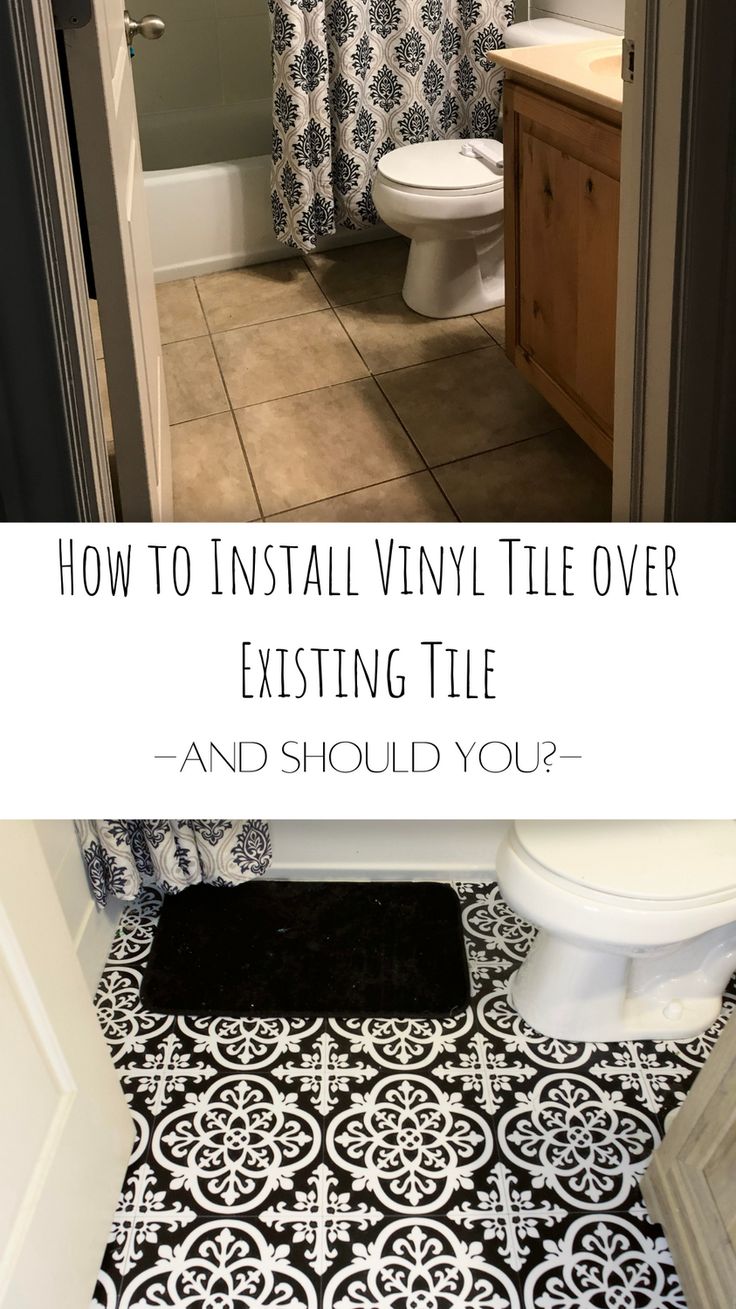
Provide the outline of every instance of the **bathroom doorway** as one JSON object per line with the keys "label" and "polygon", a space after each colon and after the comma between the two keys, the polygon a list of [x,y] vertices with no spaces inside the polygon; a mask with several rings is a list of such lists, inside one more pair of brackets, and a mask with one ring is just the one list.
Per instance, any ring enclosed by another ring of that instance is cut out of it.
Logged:
{"label": "bathroom doorway", "polygon": [[[170,400],[176,501],[172,515],[181,519],[408,520],[608,519],[612,487],[606,469],[503,354],[503,307],[457,319],[419,318],[400,298],[407,241],[388,232],[373,232],[379,239],[274,259],[273,238],[244,207],[262,163],[254,108],[252,154],[230,169],[185,161],[184,172],[214,171],[222,200],[204,209],[254,240],[259,263],[237,250],[238,267],[201,264],[185,249],[176,265],[159,258],[161,231],[181,233],[183,241],[206,226],[194,194],[168,191],[174,169],[160,169],[163,129],[171,130],[176,112],[149,100],[140,121],[154,164],[145,181],[163,350],[159,395]],[[703,55],[719,38],[724,70],[735,16],[722,6],[696,6],[701,38],[693,50],[683,42],[690,10],[683,3],[660,12],[629,0],[626,26],[634,35],[639,76],[627,91],[623,169],[629,185],[622,221],[613,513],[615,520],[733,516],[733,447],[726,434],[733,404],[728,370],[717,364],[733,332],[728,314],[729,235],[710,219],[713,241],[684,240],[686,220],[699,209],[691,186],[673,187],[671,159],[681,160],[680,177],[689,179],[700,152],[692,146],[707,121],[711,158],[723,147],[723,133],[694,87],[704,86]],[[78,361],[75,398],[62,417],[67,440],[55,449],[56,460],[69,460],[68,481],[80,517],[110,517],[110,496],[91,475],[85,496],[74,490],[94,445],[102,443],[101,411],[109,448],[117,435],[113,474],[137,459],[143,486],[150,474],[130,438],[130,425],[106,405],[106,370],[125,330],[92,335],[64,305],[47,322],[49,360],[58,364],[59,343]],[[710,442],[702,442],[697,377],[707,344],[711,367]],[[40,285],[62,274],[68,285],[61,302],[81,294],[79,253],[74,267],[30,266]],[[45,94],[51,109],[55,98],[47,21],[38,7],[34,36],[47,60]],[[6,516],[33,516],[26,479],[15,490],[6,476]],[[19,318],[3,339],[3,352],[20,363],[9,371],[20,392],[23,356]],[[149,488],[143,510],[117,499],[119,518],[167,517]],[[15,465],[39,456],[39,422],[12,452]],[[185,105],[176,140],[194,150],[196,137]],[[54,179],[59,212],[73,202],[62,167]],[[719,95],[719,119],[724,125],[731,86],[724,74]],[[234,113],[224,99],[216,135],[221,142]],[[680,247],[700,275],[687,277],[672,252]],[[681,78],[656,76],[657,69],[683,68],[683,49],[690,59]],[[238,40],[257,23],[255,15],[238,15]],[[690,123],[678,139],[683,86]],[[107,316],[124,326],[127,308],[117,302]],[[154,59],[166,43],[140,43]],[[52,502],[59,478],[45,486],[45,499]],[[37,326],[32,334],[37,356],[44,339]],[[715,170],[728,192],[732,172]],[[100,396],[85,375],[97,371]],[[716,295],[722,308],[707,317]],[[253,367],[242,365],[245,346]]]}
{"label": "bathroom doorway", "polygon": [[[270,208],[270,29],[264,3],[244,0],[215,15],[202,42],[201,24],[180,10],[160,10],[169,27],[162,41],[135,40],[133,68],[171,427],[173,517],[180,520],[387,521],[607,521],[611,515],[611,473],[505,355],[504,305],[445,319],[417,314],[402,298],[410,241],[380,224],[318,242],[319,248],[294,252],[276,239]],[[104,332],[94,333],[107,437],[112,446],[114,425],[105,387]],[[491,40],[488,30],[472,19],[473,40]],[[493,19],[505,23],[511,6],[493,6]],[[499,88],[501,73],[487,72],[489,87]],[[248,72],[232,51],[241,48]]]}

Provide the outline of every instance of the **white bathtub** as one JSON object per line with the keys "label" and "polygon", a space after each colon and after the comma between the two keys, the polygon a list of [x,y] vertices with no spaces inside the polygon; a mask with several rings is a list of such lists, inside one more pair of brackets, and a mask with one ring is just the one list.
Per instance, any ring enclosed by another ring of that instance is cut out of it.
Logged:
{"label": "white bathtub", "polygon": [[[155,276],[159,282],[283,258],[295,253],[275,239],[271,223],[270,186],[270,160],[267,155],[235,161],[148,172],[144,176]],[[346,232],[320,242],[320,249],[385,238],[394,234],[382,225],[356,233]]]}

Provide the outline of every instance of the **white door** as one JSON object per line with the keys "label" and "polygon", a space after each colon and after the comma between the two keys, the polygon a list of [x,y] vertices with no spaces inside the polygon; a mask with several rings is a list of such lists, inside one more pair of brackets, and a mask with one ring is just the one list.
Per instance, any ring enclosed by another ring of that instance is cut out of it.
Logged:
{"label": "white door", "polygon": [[90,23],[64,33],[87,221],[100,315],[122,514],[126,521],[169,521],[172,515],[171,464],[167,406],[130,55],[124,21],[124,0],[92,0]]}
{"label": "white door", "polygon": [[0,1048],[3,1052],[0,1088],[0,1307],[9,1309],[88,1309],[133,1140],[133,1125],[89,997],[35,826],[26,822],[4,822],[0,824]]}

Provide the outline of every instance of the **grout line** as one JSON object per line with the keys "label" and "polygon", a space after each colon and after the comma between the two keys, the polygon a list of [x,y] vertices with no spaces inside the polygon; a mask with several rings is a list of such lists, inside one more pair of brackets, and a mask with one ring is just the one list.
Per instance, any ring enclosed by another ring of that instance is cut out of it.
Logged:
{"label": "grout line", "polygon": [[506,353],[505,348],[505,344],[498,340],[483,324],[479,322],[476,316],[473,316],[479,327],[484,331],[491,341],[501,349],[504,354]]}
{"label": "grout line", "polygon": [[[411,445],[413,445],[427,472],[431,477],[433,482],[451,511],[458,522],[460,522],[460,515],[457,511],[447,493],[440,485],[423,455],[409,429],[396,408],[385,392],[377,378],[376,373],[369,369],[373,383],[378,389],[388,405],[399,425],[406,434],[407,440],[411,441]],[[363,353],[361,353],[358,342],[351,336],[350,332],[344,324],[338,314],[335,314],[343,330],[354,345],[365,365],[365,368],[369,368],[368,361],[364,359]]]}
{"label": "grout line", "polygon": [[206,328],[204,332],[199,333],[193,336],[178,337],[167,341],[161,341],[162,349],[166,349],[169,346],[175,345],[196,340],[203,340],[208,338],[210,334],[208,329]]}
{"label": "grout line", "polygon": [[273,318],[267,318],[245,323],[237,324],[227,327],[214,329],[208,328],[208,333],[212,338],[230,333],[286,321],[293,318],[312,316],[329,310],[333,308],[327,301],[325,304],[308,309],[299,310],[286,314],[279,315]]}
{"label": "grout line", "polygon": [[318,499],[293,505],[286,510],[265,517],[264,522],[271,521],[285,513],[289,513],[297,509],[302,509],[325,503],[367,490],[424,475],[425,472],[431,472],[431,469],[419,469],[406,473],[384,479],[329,496],[322,497]]}
{"label": "grout line", "polygon": [[214,417],[231,412],[229,402],[224,408],[215,410],[202,414],[198,414],[192,417],[179,420],[175,422],[169,419],[169,424],[171,428],[183,426],[189,423],[201,421],[210,417]]}
{"label": "grout line", "polygon": [[362,382],[374,379],[371,374],[367,373],[355,377],[329,383],[316,387],[312,387],[282,395],[276,396],[266,399],[238,405],[236,410],[255,408],[259,406],[274,404],[302,396],[315,394],[319,392],[334,390],[339,387],[351,385],[357,382]]}
{"label": "grout line", "polygon": [[458,523],[462,523],[463,521],[457,508],[456,508],[449,495],[438,479],[435,475],[433,469],[429,470],[438,489],[453,513]]}
{"label": "grout line", "polygon": [[[247,454],[243,438],[235,414],[227,385],[208,323],[208,336],[229,407],[229,411],[232,416],[238,441],[240,446],[247,472],[252,488],[258,511],[260,522],[264,519],[263,509],[253,473]],[[207,319],[202,301],[195,280],[195,289],[206,323]]]}
{"label": "grout line", "polygon": [[[401,371],[406,371],[411,368],[417,368],[432,364],[438,364],[444,361],[473,353],[478,353],[496,344],[491,338],[487,337],[484,343],[473,343],[454,350],[446,354],[442,354],[407,364],[399,364],[391,368],[371,369],[371,374],[377,379],[385,375],[389,375]],[[349,333],[349,329],[340,317],[339,310],[335,310],[337,317],[345,331]],[[357,343],[353,342],[358,350]],[[482,332],[480,325],[477,325]]]}
{"label": "grout line", "polygon": [[[458,522],[462,521],[457,510],[435,475],[433,469],[428,463],[422,452],[402,418],[389,398],[382,390],[379,385],[381,393],[414,447],[425,466],[426,470],[430,475],[442,497],[446,502]],[[373,380],[378,385],[377,379],[374,376]]]}
{"label": "grout line", "polygon": [[467,348],[434,358],[383,370],[373,374],[377,378],[393,374],[397,372],[420,368],[430,364],[435,365],[447,360],[474,353],[480,353],[490,348],[501,349],[492,338],[488,337],[483,344],[475,344]]}
{"label": "grout line", "polygon": [[507,441],[503,444],[461,455],[433,466],[433,468],[439,469],[482,456],[494,454],[498,451],[510,448],[551,435],[564,429],[560,424],[555,427],[514,440]]}
{"label": "grout line", "polygon": [[336,313],[337,318],[365,365],[369,370],[371,379],[377,387],[423,464],[425,469],[430,475],[440,494],[447,504],[457,521],[461,521],[457,511],[435,476],[407,426],[391,401],[380,386],[377,377],[370,368],[362,353],[358,344],[351,335],[349,330]]}

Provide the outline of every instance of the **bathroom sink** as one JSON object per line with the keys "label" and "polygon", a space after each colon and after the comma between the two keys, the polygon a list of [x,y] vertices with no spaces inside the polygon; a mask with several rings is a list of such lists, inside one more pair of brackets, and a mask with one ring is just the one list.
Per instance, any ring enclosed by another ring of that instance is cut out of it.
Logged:
{"label": "bathroom sink", "polygon": [[605,76],[615,76],[622,77],[622,55],[617,53],[612,55],[593,59],[589,64],[590,72]]}
{"label": "bathroom sink", "polygon": [[489,52],[488,58],[510,72],[563,90],[620,112],[623,104],[622,47],[620,37],[613,37],[580,42],[512,48]]}

